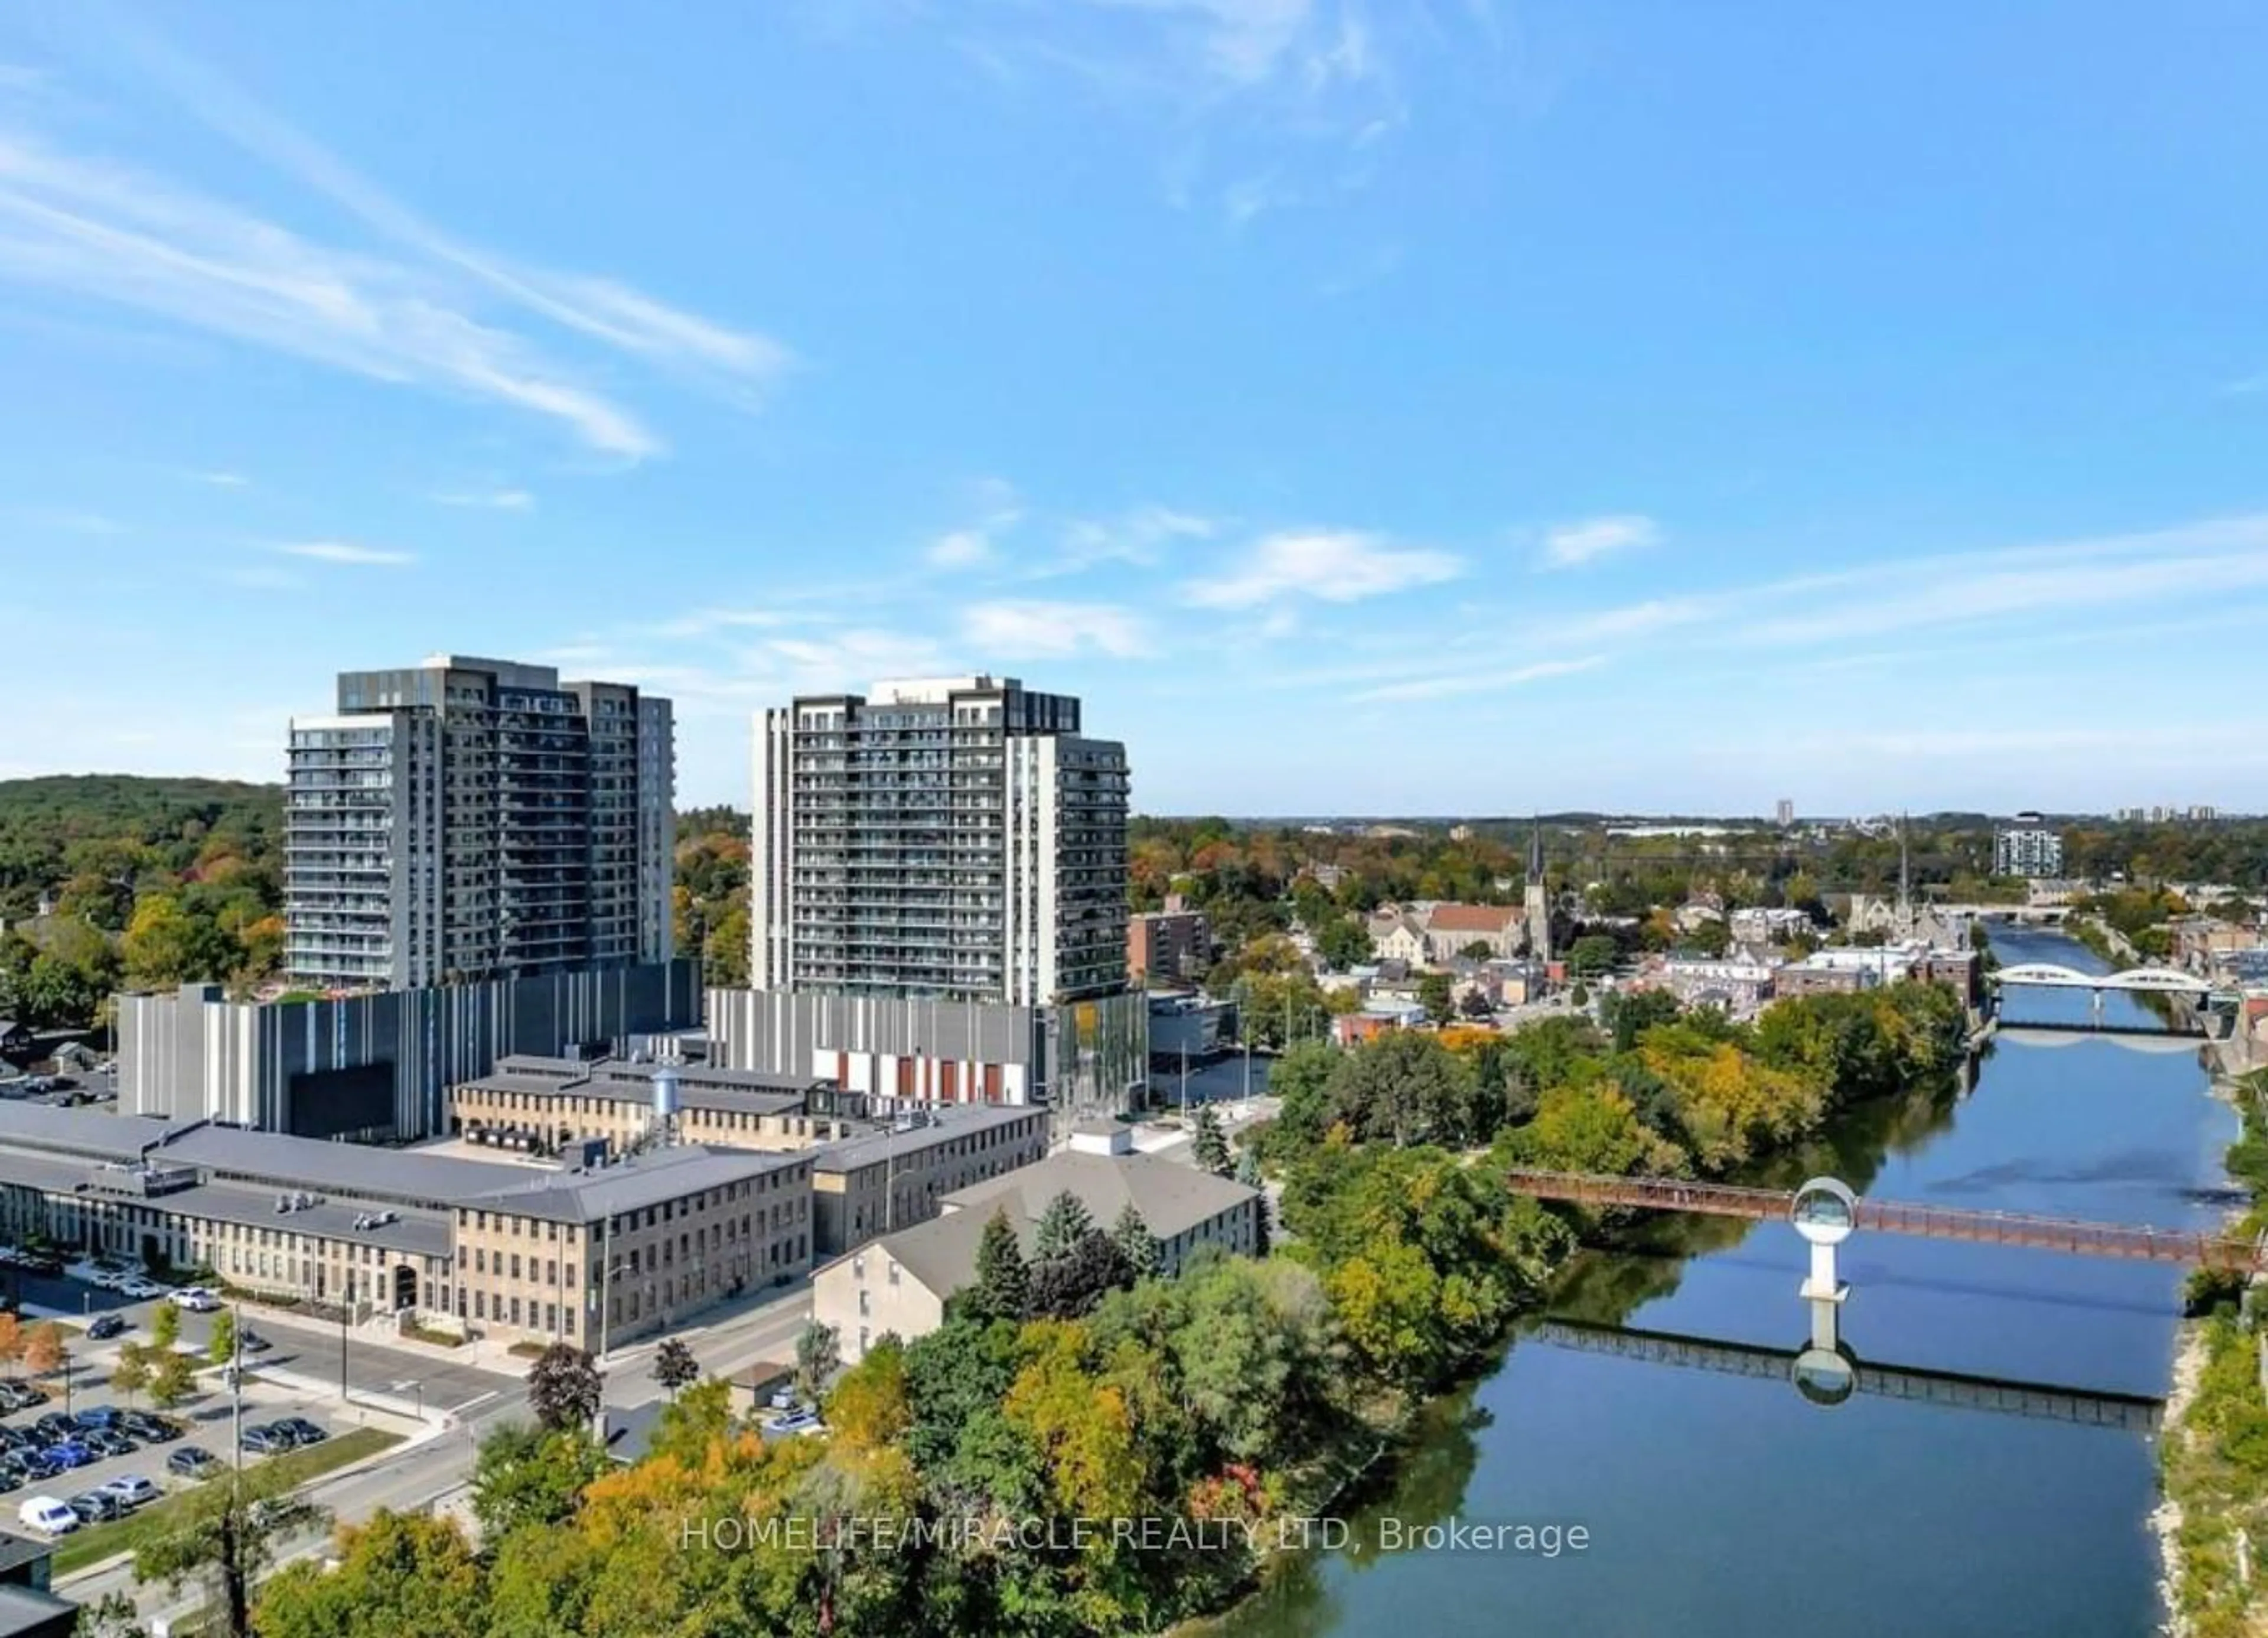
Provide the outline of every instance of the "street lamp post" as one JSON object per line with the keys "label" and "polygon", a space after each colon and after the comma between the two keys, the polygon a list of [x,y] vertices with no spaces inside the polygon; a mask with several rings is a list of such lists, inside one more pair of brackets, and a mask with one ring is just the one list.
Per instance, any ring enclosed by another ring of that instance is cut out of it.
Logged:
{"label": "street lamp post", "polygon": [[232,1405],[233,1457],[237,1477],[240,1479],[243,1457],[242,1426],[242,1374],[243,1332],[240,1303],[232,1307],[232,1355],[228,1373],[232,1395]]}
{"label": "street lamp post", "polygon": [[350,1402],[349,1383],[349,1328],[354,1299],[355,1281],[350,1272],[347,1276],[341,1310],[340,1329],[340,1368],[341,1398],[342,1405]]}

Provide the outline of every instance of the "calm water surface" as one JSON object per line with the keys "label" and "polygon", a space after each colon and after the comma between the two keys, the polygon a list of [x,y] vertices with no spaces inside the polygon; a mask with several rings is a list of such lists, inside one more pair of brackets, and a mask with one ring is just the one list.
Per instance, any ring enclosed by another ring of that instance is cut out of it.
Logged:
{"label": "calm water surface", "polygon": [[[1440,1408],[1429,1439],[1345,1552],[1301,1560],[1214,1630],[1218,1638],[1306,1638],[1307,1634],[1660,1634],[1749,1638],[1812,1624],[1839,1637],[2136,1638],[2157,1621],[2152,1442],[2129,1433],[1859,1396],[1830,1409],[1810,1405],[1787,1384],[1570,1350],[1517,1341],[1496,1373]],[[1870,1110],[1789,1170],[1833,1170],[1862,1192],[1900,1199],[2168,1225],[2208,1222],[2233,1123],[2193,1053],[2147,1054],[2080,1037],[2068,1045],[1998,1044],[1967,1096]],[[2176,1270],[2010,1249],[1860,1235],[1843,1248],[1843,1340],[1866,1361],[2102,1390],[2162,1395],[2169,1376],[2181,1277]],[[1809,1318],[1796,1295],[1807,1251],[1790,1228],[1686,1221],[1670,1227],[1661,1256],[1596,1258],[1573,1274],[1554,1303],[1563,1317],[1782,1348],[1800,1347]],[[1414,1523],[1553,1521],[1586,1526],[1593,1545],[1581,1555],[1378,1549],[1375,1515]],[[1999,941],[2002,961],[2049,960],[2101,971],[2086,950],[2056,933],[2010,933]],[[2086,1016],[2084,993],[2012,991],[2005,1021]],[[2110,1022],[2153,1023],[2139,1005],[2114,997]]]}

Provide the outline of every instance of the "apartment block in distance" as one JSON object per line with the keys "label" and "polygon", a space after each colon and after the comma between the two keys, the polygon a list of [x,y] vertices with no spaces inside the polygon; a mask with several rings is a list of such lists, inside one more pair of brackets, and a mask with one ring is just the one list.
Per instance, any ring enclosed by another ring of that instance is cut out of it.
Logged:
{"label": "apartment block in distance", "polygon": [[1121,1109],[1145,1084],[1146,1008],[1128,988],[1126,882],[1127,760],[1123,744],[1086,736],[1079,699],[1026,689],[1017,679],[975,676],[879,683],[866,695],[809,696],[762,713],[756,726],[752,835],[751,989],[711,994],[711,1035],[730,1066],[774,1074],[825,1075],[887,1107],[920,1103],[1047,1102],[1057,1109]]}
{"label": "apartment block in distance", "polygon": [[674,734],[671,703],[619,682],[563,682],[552,668],[459,656],[436,656],[412,668],[341,673],[335,715],[295,719],[291,726],[286,821],[286,969],[295,984],[326,990],[394,989],[660,962],[670,956]]}
{"label": "apartment block in distance", "polygon": [[1083,737],[1079,699],[1026,690],[1018,680],[973,677],[877,683],[871,696],[806,697],[765,713],[757,736],[752,851],[752,986],[760,989],[816,989],[837,993],[1034,1005],[1116,992],[1125,988],[1127,765],[1123,744]]}
{"label": "apartment block in distance", "polygon": [[2019,814],[2011,826],[1994,832],[1994,873],[1999,875],[2041,879],[2060,878],[2063,869],[2063,844],[2059,834],[2048,827],[2043,816],[2036,813]]}

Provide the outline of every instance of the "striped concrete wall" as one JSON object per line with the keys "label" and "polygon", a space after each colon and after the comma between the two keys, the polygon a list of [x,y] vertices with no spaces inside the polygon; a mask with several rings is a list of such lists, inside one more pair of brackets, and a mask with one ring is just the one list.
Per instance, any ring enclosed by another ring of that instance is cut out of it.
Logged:
{"label": "striped concrete wall", "polygon": [[1147,1081],[1147,998],[1138,992],[1045,1008],[958,1001],[843,996],[777,990],[711,989],[707,995],[706,1015],[713,1057],[725,1066],[779,1074],[836,1076],[842,1069],[858,1089],[919,1101],[969,1101],[967,1087],[983,1084],[983,1066],[998,1066],[1004,1103],[1046,1103],[1064,1123],[1086,1113],[1119,1111]]}
{"label": "striped concrete wall", "polygon": [[290,1004],[231,1003],[212,986],[186,986],[177,993],[117,997],[121,1108],[134,1112],[207,1118],[279,1131],[290,1129],[292,1077],[381,1063],[394,1066],[394,1121],[397,1137],[425,1137],[446,1130],[446,1087],[490,1073],[497,1058],[508,1053],[558,1055],[572,1045],[612,1041],[630,1035],[695,1027],[701,1021],[697,963],[675,962],[387,992]]}

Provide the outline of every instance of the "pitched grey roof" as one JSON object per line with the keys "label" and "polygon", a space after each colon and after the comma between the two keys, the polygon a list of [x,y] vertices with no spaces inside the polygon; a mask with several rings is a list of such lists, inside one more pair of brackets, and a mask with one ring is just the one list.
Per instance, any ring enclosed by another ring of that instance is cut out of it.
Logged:
{"label": "pitched grey roof", "polygon": [[[474,1207],[579,1223],[809,1162],[807,1153],[751,1151],[694,1145],[654,1150],[590,1171],[559,1170],[316,1140],[194,1121],[173,1121],[0,1101],[0,1179],[67,1192],[85,1181],[94,1165],[134,1162],[144,1155],[200,1171],[204,1180],[192,1188],[157,1197],[167,1208],[267,1225],[283,1220],[317,1233],[364,1236],[376,1243],[416,1251],[448,1252],[447,1212]],[[368,1203],[408,1208],[398,1223],[357,1231],[353,1221]],[[274,1195],[287,1192],[346,1196],[287,1214],[274,1212]]]}
{"label": "pitched grey roof", "polygon": [[588,1172],[557,1171],[519,1174],[512,1185],[459,1203],[463,1206],[557,1221],[580,1223],[647,1207],[689,1194],[753,1178],[782,1169],[808,1165],[809,1155],[798,1152],[768,1152],[689,1144],[644,1152]]}
{"label": "pitched grey roof", "polygon": [[879,1131],[831,1141],[818,1148],[813,1162],[814,1172],[843,1173],[909,1156],[932,1147],[990,1129],[1010,1125],[1038,1117],[1044,1121],[1044,1112],[1027,1106],[948,1105],[938,1110],[932,1123],[902,1131]]}
{"label": "pitched grey roof", "polygon": [[[627,1103],[651,1104],[654,1074],[666,1066],[608,1060],[595,1064],[567,1059],[509,1055],[498,1060],[495,1073],[464,1084],[468,1088],[549,1096],[585,1096],[606,1097]],[[679,1081],[679,1108],[767,1115],[795,1112],[804,1109],[814,1087],[832,1088],[832,1081],[671,1065]]]}
{"label": "pitched grey roof", "polygon": [[154,1198],[163,1210],[191,1216],[376,1245],[393,1251],[445,1258],[453,1255],[452,1228],[446,1214],[414,1211],[398,1214],[391,1222],[356,1227],[372,1214],[352,1203],[327,1201],[282,1214],[275,1210],[275,1194],[221,1184],[201,1184]]}
{"label": "pitched grey roof", "polygon": [[1035,1223],[1057,1194],[1068,1192],[1079,1200],[1096,1224],[1108,1227],[1130,1200],[1152,1235],[1167,1240],[1256,1198],[1258,1191],[1182,1162],[1137,1154],[1105,1155],[1065,1149],[1039,1162],[941,1196],[939,1207],[949,1214],[990,1215],[994,1204],[1006,1205],[1012,1221],[1019,1213]]}
{"label": "pitched grey roof", "polygon": [[114,1113],[99,1110],[70,1109],[14,1100],[0,1101],[0,1142],[100,1160],[131,1161],[146,1148],[200,1123],[195,1121]]}
{"label": "pitched grey roof", "polygon": [[[989,1209],[954,1212],[880,1238],[852,1256],[881,1254],[896,1261],[917,1282],[943,1300],[973,1281],[978,1246],[992,1212]],[[1020,1247],[1028,1258],[1036,1252],[1036,1221],[1019,1219],[1012,1210],[1007,1216],[1017,1232]]]}
{"label": "pitched grey roof", "polygon": [[365,1198],[444,1206],[467,1202],[520,1181],[524,1172],[518,1167],[207,1124],[184,1133],[165,1147],[166,1158],[201,1166],[216,1177],[267,1186],[353,1193]]}

